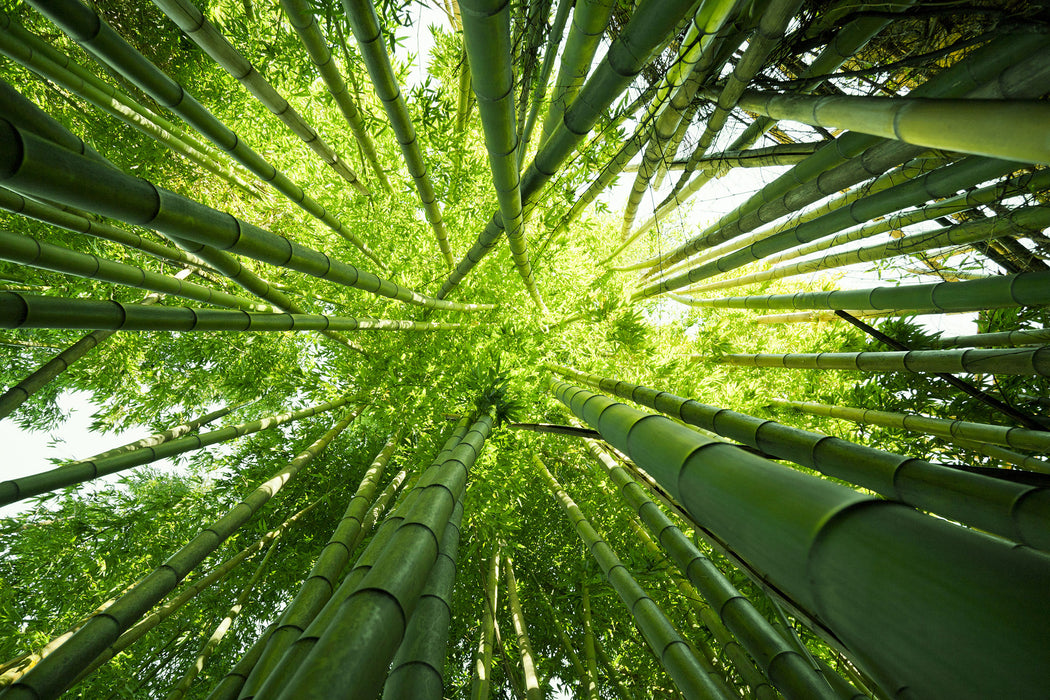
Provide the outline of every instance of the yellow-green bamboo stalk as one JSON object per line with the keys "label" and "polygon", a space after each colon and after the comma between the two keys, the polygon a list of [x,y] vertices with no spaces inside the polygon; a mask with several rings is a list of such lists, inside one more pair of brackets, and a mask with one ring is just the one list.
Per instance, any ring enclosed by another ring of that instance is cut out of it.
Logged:
{"label": "yellow-green bamboo stalk", "polygon": [[[835,96],[827,97],[784,95],[747,90],[740,97],[740,107],[776,119],[787,119],[821,127],[844,129],[921,146],[1035,164],[1050,164],[1050,145],[1041,137],[1050,118],[1050,106],[1037,100],[992,100],[855,97]],[[1011,128],[1001,128],[1008,122]]]}
{"label": "yellow-green bamboo stalk", "polygon": [[474,670],[470,694],[471,700],[488,700],[490,696],[495,612],[498,606],[498,596],[500,573],[500,554],[497,548],[489,558],[488,569],[482,601],[483,608],[478,647],[475,653]]}
{"label": "yellow-green bamboo stalk", "polygon": [[280,120],[325,163],[347,182],[362,194],[369,195],[369,190],[348,165],[303,117],[273,87],[251,62],[238,52],[221,33],[209,22],[195,5],[187,0],[153,0],[155,4],[206,53],[221,67],[239,82],[257,99]]}
{"label": "yellow-green bamboo stalk", "polygon": [[504,571],[506,580],[508,605],[510,610],[523,670],[526,700],[543,700],[544,694],[541,688],[524,614],[518,597],[517,584],[513,568],[513,559],[507,555],[502,557],[505,566]]}
{"label": "yellow-green bamboo stalk", "polygon": [[286,467],[259,486],[222,518],[209,526],[102,614],[92,618],[65,643],[42,661],[5,692],[8,698],[33,697],[41,700],[54,698],[63,692],[77,675],[156,603],[176,587],[187,574],[257,512],[289,481],[332,441],[356,416],[357,411],[351,411],[323,436],[294,458]]}

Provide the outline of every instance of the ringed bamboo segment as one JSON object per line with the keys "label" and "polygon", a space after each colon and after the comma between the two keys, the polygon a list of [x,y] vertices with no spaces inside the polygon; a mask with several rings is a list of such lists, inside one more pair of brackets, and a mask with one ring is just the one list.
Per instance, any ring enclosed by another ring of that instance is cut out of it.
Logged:
{"label": "ringed bamboo segment", "polygon": [[544,694],[540,686],[540,680],[536,669],[535,658],[527,630],[527,625],[523,610],[519,600],[516,580],[513,567],[513,560],[505,555],[501,560],[505,563],[504,574],[505,572],[507,598],[521,660],[525,686],[525,694],[526,700],[544,700]]}
{"label": "ringed bamboo segment", "polygon": [[495,613],[498,606],[498,595],[500,575],[500,556],[498,550],[489,557],[484,593],[482,601],[483,610],[480,635],[474,661],[474,675],[472,681],[470,694],[471,700],[488,700],[490,696]]}
{"label": "ringed bamboo segment", "polygon": [[[344,576],[339,586],[303,632],[286,651],[255,694],[262,697],[272,697],[283,690],[329,627],[336,613],[357,589],[364,578],[384,555],[384,551],[394,534],[405,522],[408,511],[413,508],[425,489],[412,487],[405,493],[397,506],[384,520],[353,566]],[[469,425],[468,421],[462,420],[455,428],[431,464],[429,469],[438,469],[447,462],[466,437]],[[469,439],[465,446],[481,448],[475,432]],[[372,696],[379,692],[380,677]],[[420,481],[415,486],[421,486],[424,482]]]}
{"label": "ringed bamboo segment", "polygon": [[244,86],[248,91],[276,116],[305,144],[324,162],[361,194],[370,195],[370,191],[349,166],[303,117],[280,95],[251,62],[238,52],[220,32],[207,20],[196,6],[188,0],[153,0],[155,4],[221,67]]}
{"label": "ringed bamboo segment", "polygon": [[100,214],[157,230],[171,237],[235,253],[398,300],[439,309],[460,310],[490,308],[486,305],[466,305],[429,298],[234,217],[69,151],[0,119],[0,143],[5,157],[0,165],[0,180],[5,186],[25,194],[35,194]]}
{"label": "ringed bamboo segment", "polygon": [[676,527],[636,481],[595,443],[588,441],[588,449],[627,502],[663,548],[664,555],[672,560],[716,614],[718,620],[758,663],[761,674],[788,698],[831,698],[835,697],[822,677],[813,670],[806,659],[794,651],[719,569]]}
{"label": "ringed bamboo segment", "polygon": [[[742,108],[776,119],[787,119],[813,125],[868,134],[921,146],[1028,163],[1050,164],[1050,145],[1045,138],[1045,124],[1050,118],[1050,106],[1037,100],[987,100],[851,97],[838,96],[824,97],[778,94],[747,90],[739,100]],[[1001,128],[1004,123],[1010,123],[1010,129]]]}
{"label": "ringed bamboo segment", "polygon": [[583,543],[601,568],[605,577],[630,612],[647,643],[676,686],[688,700],[707,698],[726,700],[735,695],[717,678],[713,668],[705,668],[686,642],[660,608],[641,587],[609,546],[592,526],[576,504],[542,462],[533,454],[533,463],[538,473],[545,481]]}
{"label": "ringed bamboo segment", "polygon": [[483,415],[472,426],[446,461],[425,473],[416,488],[420,496],[406,513],[404,522],[391,536],[385,553],[363,577],[358,587],[338,606],[324,632],[276,697],[303,699],[327,697],[331,687],[352,687],[363,696],[374,696],[380,691],[390,663],[403,639],[406,625],[417,605],[423,585],[438,556],[438,544],[456,504],[465,490],[468,472],[492,428],[493,418]]}
{"label": "ringed bamboo segment", "polygon": [[[1046,525],[1050,500],[1042,489],[957,470],[726,409],[707,405],[651,388],[591,375],[558,365],[548,367],[567,378],[662,412],[695,427],[713,432],[776,457],[871,490],[883,496],[1046,551],[1050,551],[1050,529]],[[1007,434],[1031,447],[1035,444],[1050,445],[1050,437],[1038,430],[995,428],[1000,439]],[[929,421],[944,428],[936,433],[926,427],[922,431],[952,437],[956,432],[946,428],[953,422],[914,416],[915,421]],[[772,400],[777,405],[813,408],[821,405]],[[859,417],[861,409],[824,408],[851,412]],[[881,420],[891,415],[873,411],[872,416]],[[895,423],[878,423],[892,427],[902,427],[899,420]],[[966,429],[967,436],[978,437],[972,430]],[[981,433],[983,442],[995,442]]]}
{"label": "ringed bamboo segment", "polygon": [[300,187],[264,159],[217,119],[180,85],[158,69],[123,39],[91,9],[73,0],[30,0],[30,4],[75,40],[101,58],[156,101],[170,109],[254,174],[351,243],[383,269],[384,264],[362,241]]}
{"label": "ringed bamboo segment", "polygon": [[777,295],[761,295],[703,300],[672,295],[675,300],[692,306],[716,308],[767,309],[855,309],[863,311],[887,311],[897,315],[912,315],[920,313],[950,313],[1019,306],[1034,306],[1050,303],[1050,272],[1033,272],[974,280],[902,286]]}
{"label": "ringed bamboo segment", "polygon": [[366,159],[385,191],[389,192],[391,188],[386,174],[380,165],[374,144],[365,127],[360,111],[356,105],[335,63],[310,7],[305,0],[281,0],[281,5],[290,22],[302,41],[311,61],[318,70],[327,88],[350,127],[352,132]]}
{"label": "ringed bamboo segment", "polygon": [[[645,0],[613,43],[605,57],[588,80],[554,132],[544,141],[521,181],[522,206],[527,209],[535,202],[550,179],[589,133],[603,112],[641,71],[655,51],[666,42],[670,32],[693,4],[688,0]],[[491,249],[502,232],[502,218],[495,215],[443,284],[436,297],[443,300]]]}
{"label": "ringed bamboo segment", "polygon": [[545,314],[546,308],[536,286],[526,245],[519,177],[519,163],[514,107],[514,79],[511,57],[510,18],[510,0],[462,0],[461,9],[464,26],[464,39],[472,73],[471,83],[477,98],[500,214],[511,249],[514,264],[536,306]]}
{"label": "ringed bamboo segment", "polygon": [[106,475],[222,442],[311,416],[345,405],[350,399],[343,398],[293,412],[286,412],[196,435],[188,436],[103,457],[78,460],[54,469],[0,483],[0,505],[5,505],[62,487],[84,482]]}
{"label": "ringed bamboo segment", "polygon": [[555,61],[560,49],[566,23],[570,14],[573,10],[574,0],[558,0],[558,7],[546,43],[543,62],[533,94],[527,118],[522,129],[522,134],[517,155],[517,166],[520,171],[540,109],[547,92],[548,85]]}
{"label": "ringed bamboo segment", "polygon": [[1050,612],[1050,602],[1039,595],[1050,583],[1050,556],[935,519],[898,503],[871,498],[841,486],[781,466],[729,445],[712,441],[665,418],[640,412],[601,396],[561,382],[550,383],[557,397],[668,490],[696,521],[722,539],[736,556],[765,573],[768,580],[821,620],[856,657],[861,666],[892,694],[906,689],[918,695],[970,697],[1008,692],[1024,697],[1040,686],[1042,669],[1029,663],[1030,654],[1046,655],[1048,648],[1041,622]]}
{"label": "ringed bamboo segment", "polygon": [[285,608],[273,626],[270,636],[260,649],[258,656],[237,697],[252,697],[278,662],[286,649],[299,637],[329,599],[338,585],[340,575],[367,532],[363,525],[381,476],[396,448],[401,435],[400,431],[392,435],[366,471],[328,541],[321,551],[295,597]]}
{"label": "ringed bamboo segment", "polygon": [[969,335],[941,337],[929,340],[930,344],[940,348],[995,346],[1015,346],[1050,343],[1050,329],[1033,329]]}
{"label": "ringed bamboo segment", "polygon": [[382,102],[393,131],[400,146],[410,175],[413,179],[427,219],[433,230],[443,257],[450,268],[455,265],[437,200],[406,104],[395,77],[381,33],[378,16],[372,3],[366,0],[343,0],[343,5],[377,95]]}
{"label": "ringed bamboo segment", "polygon": [[253,516],[289,481],[332,441],[357,416],[357,411],[350,411],[328,432],[295,457],[284,469],[259,486],[223,517],[209,526],[100,615],[92,618],[66,642],[5,691],[5,696],[18,700],[22,698],[48,699],[56,697],[66,689],[76,675],[90,663],[155,604],[176,587],[185,576]]}

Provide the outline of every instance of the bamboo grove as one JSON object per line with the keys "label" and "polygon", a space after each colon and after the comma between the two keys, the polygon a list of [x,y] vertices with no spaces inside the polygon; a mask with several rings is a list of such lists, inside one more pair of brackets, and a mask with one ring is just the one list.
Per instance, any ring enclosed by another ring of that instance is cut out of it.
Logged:
{"label": "bamboo grove", "polygon": [[[0,699],[91,698],[760,698],[1043,698],[1050,664],[1050,426],[1049,273],[1050,20],[1041,4],[731,0],[442,0],[433,3],[275,0],[9,0],[0,9],[0,420],[12,436],[0,466]],[[94,455],[66,420],[87,410],[106,447]],[[28,455],[50,435],[58,446],[48,467]]]}

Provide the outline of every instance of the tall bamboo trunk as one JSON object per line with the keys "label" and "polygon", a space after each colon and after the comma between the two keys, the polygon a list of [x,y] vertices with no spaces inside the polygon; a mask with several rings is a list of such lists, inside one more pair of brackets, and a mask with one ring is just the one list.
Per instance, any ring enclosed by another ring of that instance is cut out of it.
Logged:
{"label": "tall bamboo trunk", "polygon": [[508,556],[504,556],[508,606],[510,610],[523,670],[526,700],[543,700],[544,694],[540,686],[540,679],[537,672],[534,655],[528,633],[524,613],[519,600],[516,579],[513,568],[513,560]]}

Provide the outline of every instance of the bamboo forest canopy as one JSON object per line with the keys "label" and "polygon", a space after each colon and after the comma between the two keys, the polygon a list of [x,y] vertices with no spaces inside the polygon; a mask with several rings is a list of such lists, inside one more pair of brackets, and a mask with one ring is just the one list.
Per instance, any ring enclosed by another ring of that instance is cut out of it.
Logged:
{"label": "bamboo forest canopy", "polygon": [[[739,698],[1044,697],[1050,658],[1050,424],[1049,273],[1050,19],[1041,3],[807,2],[800,0],[240,0],[8,0],[0,17],[0,420],[21,428],[25,444],[63,440],[63,459],[47,468],[2,458],[0,540],[0,699],[89,698]],[[111,448],[90,455],[61,409],[74,396]]]}

